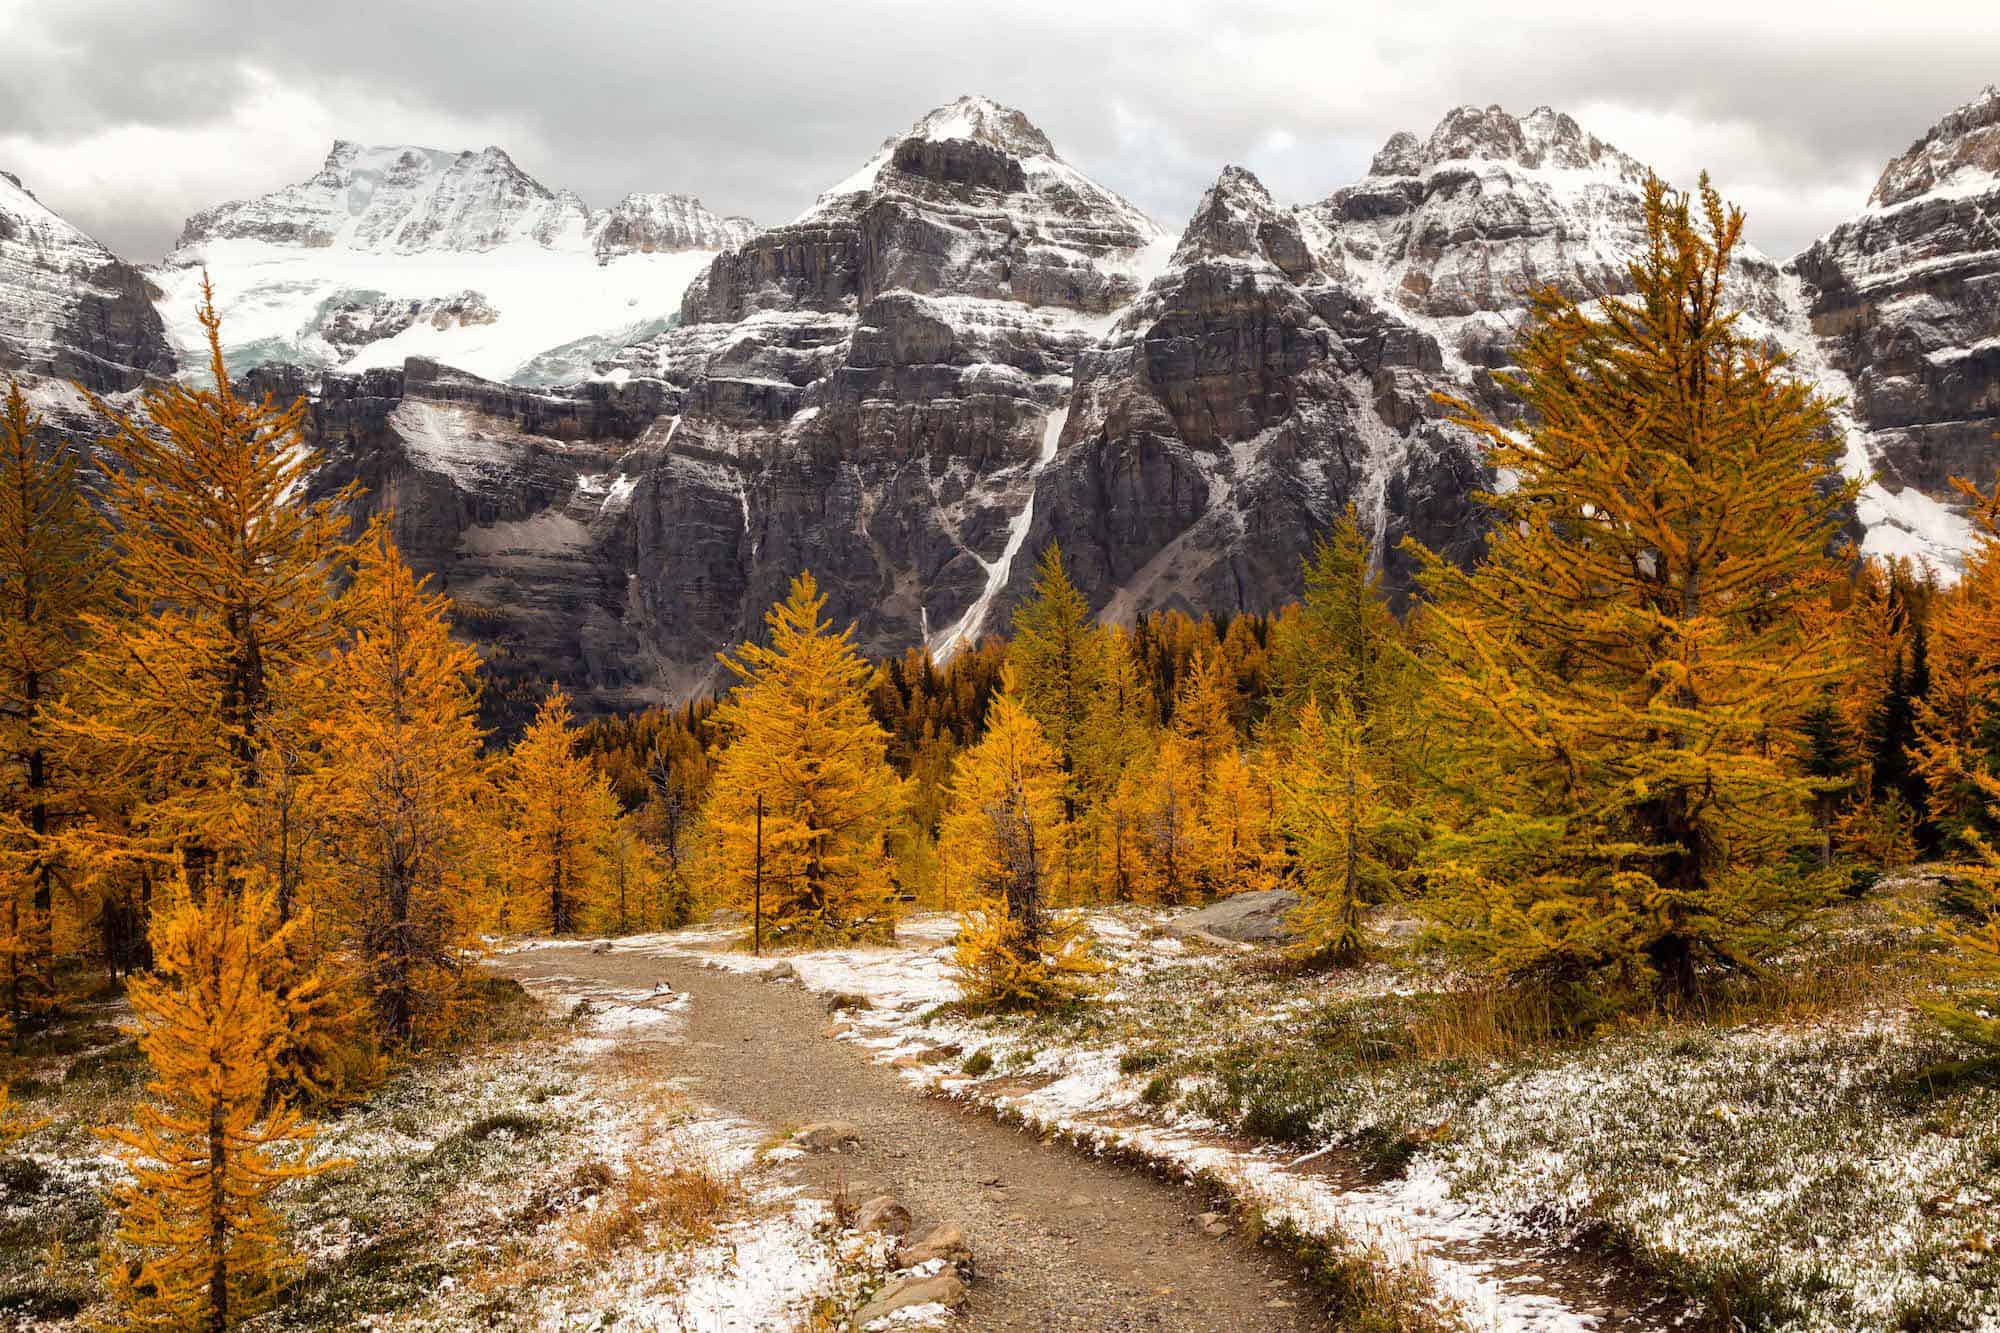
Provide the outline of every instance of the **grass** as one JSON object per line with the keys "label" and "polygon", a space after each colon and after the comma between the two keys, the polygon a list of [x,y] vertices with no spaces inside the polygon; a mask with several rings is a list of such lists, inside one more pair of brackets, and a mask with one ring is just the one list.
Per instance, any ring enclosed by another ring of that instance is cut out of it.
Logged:
{"label": "grass", "polygon": [[[1479,984],[1406,947],[1385,947],[1372,962],[1344,971],[1311,971],[1261,956],[1156,957],[1121,975],[1115,1000],[1077,1012],[977,1020],[995,1067],[1059,1072],[1063,1050],[1110,1049],[1142,1105],[1309,1152],[1329,1148],[1365,1177],[1384,1181],[1422,1170],[1483,1211],[1626,1262],[1664,1289],[1692,1300],[1708,1321],[1743,1328],[1953,1328],[2000,1320],[2000,1076],[1930,1030],[1912,1006],[1938,984],[1939,966],[1913,921],[1928,885],[1896,878],[1816,919],[1788,959],[1717,985],[1700,1010],[1630,1009],[1580,1034],[1541,996]],[[1326,1258],[1334,1283],[1366,1284],[1381,1268],[1337,1249]]]}

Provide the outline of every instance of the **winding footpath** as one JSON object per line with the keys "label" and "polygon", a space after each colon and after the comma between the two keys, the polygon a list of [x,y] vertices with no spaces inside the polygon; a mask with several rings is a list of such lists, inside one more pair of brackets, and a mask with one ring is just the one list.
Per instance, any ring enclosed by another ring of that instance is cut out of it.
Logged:
{"label": "winding footpath", "polygon": [[704,967],[692,959],[579,945],[538,948],[499,956],[490,966],[540,992],[649,991],[662,983],[689,997],[685,1036],[673,1043],[634,1043],[633,1058],[658,1062],[658,1076],[706,1104],[786,1134],[810,1122],[845,1119],[860,1128],[862,1143],[847,1154],[802,1156],[783,1168],[810,1189],[859,1201],[881,1191],[896,1194],[915,1217],[914,1236],[939,1220],[958,1223],[970,1241],[977,1269],[966,1326],[982,1330],[1217,1330],[1283,1333],[1328,1327],[1291,1263],[1237,1235],[1209,1236],[1195,1220],[1209,1205],[1198,1192],[1046,1143],[973,1110],[915,1092],[891,1070],[832,1035],[823,1000],[800,988]]}

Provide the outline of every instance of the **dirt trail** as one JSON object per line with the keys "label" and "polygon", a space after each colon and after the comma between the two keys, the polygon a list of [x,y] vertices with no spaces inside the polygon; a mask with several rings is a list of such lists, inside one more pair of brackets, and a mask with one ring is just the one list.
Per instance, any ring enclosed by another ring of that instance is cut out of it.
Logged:
{"label": "dirt trail", "polygon": [[830,1192],[843,1184],[857,1201],[870,1192],[894,1192],[914,1214],[919,1233],[937,1219],[959,1223],[972,1243],[978,1270],[970,1307],[969,1327],[985,1330],[1169,1330],[1287,1333],[1328,1327],[1291,1264],[1239,1237],[1205,1236],[1192,1218],[1210,1206],[1197,1193],[1039,1141],[980,1113],[921,1095],[852,1046],[830,1037],[823,1001],[798,987],[705,968],[694,961],[578,945],[541,948],[500,957],[491,966],[530,985],[574,979],[587,984],[648,991],[661,980],[692,997],[685,1042],[655,1046],[662,1079],[683,1080],[699,1101],[785,1132],[826,1118],[852,1121],[864,1136],[857,1152],[800,1158],[788,1168],[815,1188]]}

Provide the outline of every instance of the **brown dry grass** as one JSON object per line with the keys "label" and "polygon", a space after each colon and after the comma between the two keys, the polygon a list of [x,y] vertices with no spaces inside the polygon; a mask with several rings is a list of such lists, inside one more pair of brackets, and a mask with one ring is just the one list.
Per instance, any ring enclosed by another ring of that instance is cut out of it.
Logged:
{"label": "brown dry grass", "polygon": [[721,1216],[738,1196],[737,1181],[697,1152],[679,1144],[661,1156],[628,1154],[621,1172],[613,1176],[597,1207],[578,1217],[572,1225],[572,1234],[588,1254],[601,1255],[633,1245],[682,1244],[712,1235]]}

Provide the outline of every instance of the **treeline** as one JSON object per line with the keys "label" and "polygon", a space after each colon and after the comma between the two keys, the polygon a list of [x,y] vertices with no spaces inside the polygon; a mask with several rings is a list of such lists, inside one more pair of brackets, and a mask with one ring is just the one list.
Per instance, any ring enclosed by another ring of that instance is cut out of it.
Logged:
{"label": "treeline", "polygon": [[[0,998],[8,1028],[33,1031],[62,1003],[62,963],[94,955],[114,980],[125,976],[153,1079],[132,1123],[103,1128],[130,1168],[113,1199],[119,1225],[105,1247],[105,1283],[129,1327],[229,1328],[267,1306],[294,1270],[271,1199],[283,1182],[315,1171],[305,1113],[362,1096],[396,1060],[450,1037],[467,1018],[468,981],[484,935],[497,930],[635,929],[682,918],[673,869],[594,763],[575,753],[566,700],[553,694],[519,746],[493,754],[476,723],[481,663],[451,632],[447,605],[404,565],[381,522],[354,532],[351,492],[304,501],[317,461],[300,432],[305,407],[239,398],[221,361],[218,317],[203,303],[215,388],[152,387],[137,417],[95,400],[114,431],[100,443],[102,485],[87,499],[80,450],[47,434],[16,386],[0,411]],[[0,1099],[0,1139],[31,1131]]]}

